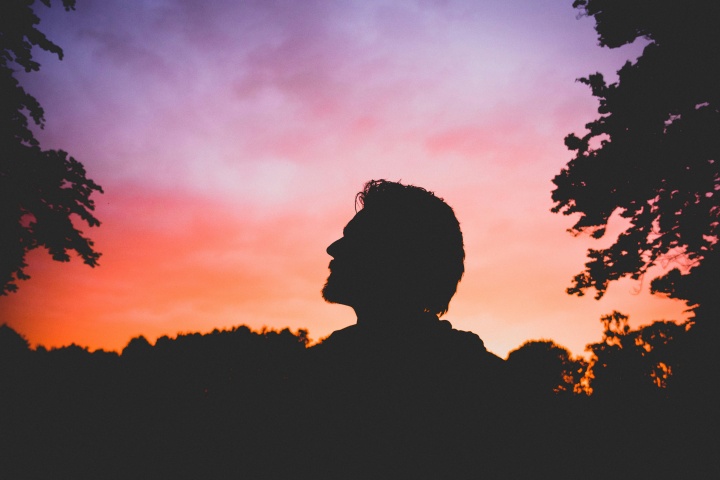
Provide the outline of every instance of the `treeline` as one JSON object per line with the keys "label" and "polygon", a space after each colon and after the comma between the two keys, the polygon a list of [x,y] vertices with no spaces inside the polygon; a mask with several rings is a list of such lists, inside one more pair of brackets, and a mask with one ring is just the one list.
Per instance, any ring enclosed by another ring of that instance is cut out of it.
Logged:
{"label": "treeline", "polygon": [[555,478],[720,478],[716,381],[719,367],[715,329],[702,322],[685,323],[659,322],[632,331],[625,315],[615,312],[602,318],[602,341],[589,345],[590,361],[575,357],[551,341],[530,341],[509,354],[497,382],[464,386],[445,398],[431,393],[448,385],[428,376],[429,387],[406,394],[364,379],[358,386],[339,378],[332,357],[318,355],[318,346],[309,347],[308,331],[271,330],[253,331],[243,326],[211,333],[162,337],[152,346],[143,336],[132,339],[120,354],[75,346],[49,349],[33,347],[7,325],[0,326],[0,475],[4,478],[340,478],[412,478],[538,477],[549,473]]}
{"label": "treeline", "polygon": [[543,395],[552,393],[557,396],[582,395],[605,399],[614,398],[626,398],[645,399],[686,397],[702,390],[702,382],[706,382],[708,369],[713,369],[718,357],[712,348],[706,351],[715,332],[697,326],[695,321],[680,323],[669,321],[656,321],[651,324],[632,330],[629,325],[629,317],[619,312],[615,311],[601,317],[603,332],[601,341],[587,345],[586,350],[591,353],[589,360],[579,357],[572,357],[569,351],[550,340],[528,341],[508,355],[508,365],[520,386],[529,394]]}
{"label": "treeline", "polygon": [[180,335],[174,339],[162,336],[153,346],[143,337],[133,338],[120,354],[100,350],[93,352],[75,345],[49,350],[42,347],[30,349],[26,340],[6,326],[0,328],[0,452],[0,472],[13,472],[8,478],[225,478],[228,473],[240,474],[260,469],[258,454],[272,451],[269,438],[263,434],[286,398],[287,382],[300,362],[307,343],[306,331],[292,333],[288,330],[254,332],[244,326],[203,335],[198,334]]}

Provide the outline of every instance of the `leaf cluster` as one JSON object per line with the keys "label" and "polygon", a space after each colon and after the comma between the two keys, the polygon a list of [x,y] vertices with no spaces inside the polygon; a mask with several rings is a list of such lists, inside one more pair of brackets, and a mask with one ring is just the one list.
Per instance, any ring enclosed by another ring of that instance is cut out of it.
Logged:
{"label": "leaf cluster", "polygon": [[581,382],[587,370],[587,363],[581,358],[573,358],[567,349],[550,340],[534,340],[525,342],[517,349],[510,352],[507,361],[510,374],[523,394],[538,397],[542,396],[569,395],[576,393],[582,393],[583,389]]}
{"label": "leaf cluster", "polygon": [[[44,127],[44,112],[37,99],[25,90],[15,76],[18,67],[27,72],[39,71],[40,65],[33,58],[33,47],[39,48],[63,58],[63,50],[37,28],[40,20],[33,9],[33,1],[9,0],[0,5],[0,88],[3,94],[0,98],[0,231],[0,295],[18,290],[16,281],[29,278],[25,271],[27,252],[38,247],[46,247],[54,260],[65,261],[70,260],[69,251],[75,251],[89,266],[96,266],[100,255],[94,250],[92,242],[76,226],[73,220],[77,218],[92,227],[101,224],[92,213],[95,207],[91,196],[93,192],[102,192],[102,188],[86,176],[86,172],[82,164],[62,150],[42,150],[31,128],[31,123],[40,128]],[[75,0],[62,0],[65,10],[74,10]],[[50,7],[51,1],[43,0],[43,4]]]}
{"label": "leaf cluster", "polygon": [[720,15],[720,3],[709,1],[676,2],[671,0],[629,2],[609,0],[576,0],[574,6],[595,19],[600,45],[613,48],[644,38],[648,42],[637,61],[626,63],[618,72],[618,81],[609,85],[600,72],[578,80],[588,86],[599,101],[598,118],[586,125],[587,133],[582,136],[569,134],[564,143],[576,155],[553,180],[553,212],[567,215],[580,214],[570,231],[575,234],[587,233],[596,238],[604,237],[609,218],[615,213],[628,220],[628,226],[609,248],[589,250],[585,270],[577,275],[567,293],[581,295],[589,288],[597,290],[596,298],[602,297],[611,281],[627,276],[638,280],[655,264],[681,258],[690,270],[715,254],[720,222],[720,73],[720,30],[716,28]]}
{"label": "leaf cluster", "polygon": [[600,317],[604,328],[603,337],[600,342],[588,345],[587,349],[593,353],[589,368],[590,383],[594,395],[605,397],[649,398],[661,390],[668,396],[671,379],[680,362],[676,345],[679,339],[683,337],[690,325],[666,321],[659,321],[632,331],[628,323],[629,317],[617,311]]}

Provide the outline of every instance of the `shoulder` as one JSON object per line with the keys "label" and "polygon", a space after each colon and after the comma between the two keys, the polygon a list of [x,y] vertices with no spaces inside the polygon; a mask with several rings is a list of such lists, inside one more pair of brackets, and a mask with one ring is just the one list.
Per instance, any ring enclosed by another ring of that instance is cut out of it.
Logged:
{"label": "shoulder", "polygon": [[502,368],[505,363],[503,359],[488,350],[480,336],[473,332],[469,331],[454,329],[448,320],[440,320],[446,341],[446,347],[457,352],[464,357],[482,361],[486,366]]}
{"label": "shoulder", "polygon": [[447,320],[438,320],[435,328],[438,337],[442,338],[447,342],[453,344],[457,347],[461,347],[470,348],[474,350],[486,352],[487,351],[483,341],[476,333],[470,331],[466,331],[453,328],[452,324]]}
{"label": "shoulder", "polygon": [[475,332],[460,330],[453,328],[449,321],[445,320],[440,320],[440,323],[443,324],[443,329],[448,332],[452,339],[457,342],[474,348],[486,351],[486,348],[482,339]]}
{"label": "shoulder", "polygon": [[331,345],[335,343],[351,340],[357,337],[357,325],[351,325],[344,328],[333,332],[333,333],[322,341],[319,345]]}
{"label": "shoulder", "polygon": [[351,355],[355,350],[359,349],[360,339],[359,340],[360,333],[357,325],[352,325],[336,331],[327,337],[323,339],[317,344],[310,348],[312,355],[317,356],[319,355],[324,358],[329,355],[331,356],[344,355]]}

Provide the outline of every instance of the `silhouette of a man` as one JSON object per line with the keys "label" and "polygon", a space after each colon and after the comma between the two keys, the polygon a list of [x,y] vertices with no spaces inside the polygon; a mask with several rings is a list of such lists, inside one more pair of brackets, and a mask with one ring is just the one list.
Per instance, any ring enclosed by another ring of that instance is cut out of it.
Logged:
{"label": "silhouette of a man", "polygon": [[[347,305],[355,309],[357,324],[334,333],[326,342],[330,343],[356,335],[371,336],[377,338],[400,337],[420,331],[431,334],[451,330],[450,324],[437,318],[446,312],[464,271],[464,246],[459,223],[451,207],[440,198],[420,187],[382,180],[372,180],[357,194],[356,202],[362,207],[344,229],[342,237],[327,248],[327,253],[333,257],[329,266],[330,274],[322,291],[323,298],[328,302]],[[482,341],[474,334],[462,331],[465,343],[475,343],[477,348],[484,350]]]}
{"label": "silhouette of a man", "polygon": [[329,246],[326,252],[334,258],[330,264],[330,274],[322,295],[327,301],[351,306],[356,312],[358,325],[364,328],[391,328],[411,322],[424,313],[439,315],[446,312],[451,298],[464,271],[464,254],[462,233],[452,209],[441,199],[422,188],[381,180],[368,182],[362,192],[358,193],[356,201],[363,207],[345,228],[343,237]]}
{"label": "silhouette of a man", "polygon": [[382,180],[372,180],[356,196],[356,202],[361,208],[343,230],[343,236],[328,247],[330,273],[322,292],[325,301],[351,306],[357,315],[357,323],[335,332],[313,349],[321,377],[317,387],[317,407],[326,423],[324,450],[330,451],[339,470],[348,464],[363,465],[365,478],[372,478],[373,468],[399,468],[394,474],[409,478],[421,478],[429,472],[443,473],[464,463],[456,458],[468,448],[465,439],[479,430],[470,425],[487,424],[476,414],[488,410],[488,394],[498,392],[495,380],[502,375],[504,362],[486,350],[481,339],[473,333],[453,329],[450,323],[438,317],[446,312],[464,271],[464,250],[461,230],[452,208],[439,197],[420,187]]}

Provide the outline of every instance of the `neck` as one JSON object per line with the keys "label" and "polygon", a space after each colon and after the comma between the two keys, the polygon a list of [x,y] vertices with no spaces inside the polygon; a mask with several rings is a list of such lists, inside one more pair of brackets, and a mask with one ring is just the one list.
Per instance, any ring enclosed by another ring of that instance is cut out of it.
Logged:
{"label": "neck", "polygon": [[431,315],[422,312],[415,308],[409,308],[396,305],[390,307],[373,305],[371,306],[365,306],[353,307],[356,313],[358,326],[364,329],[381,330],[387,330],[411,328],[413,324],[418,323],[418,317],[424,315]]}

